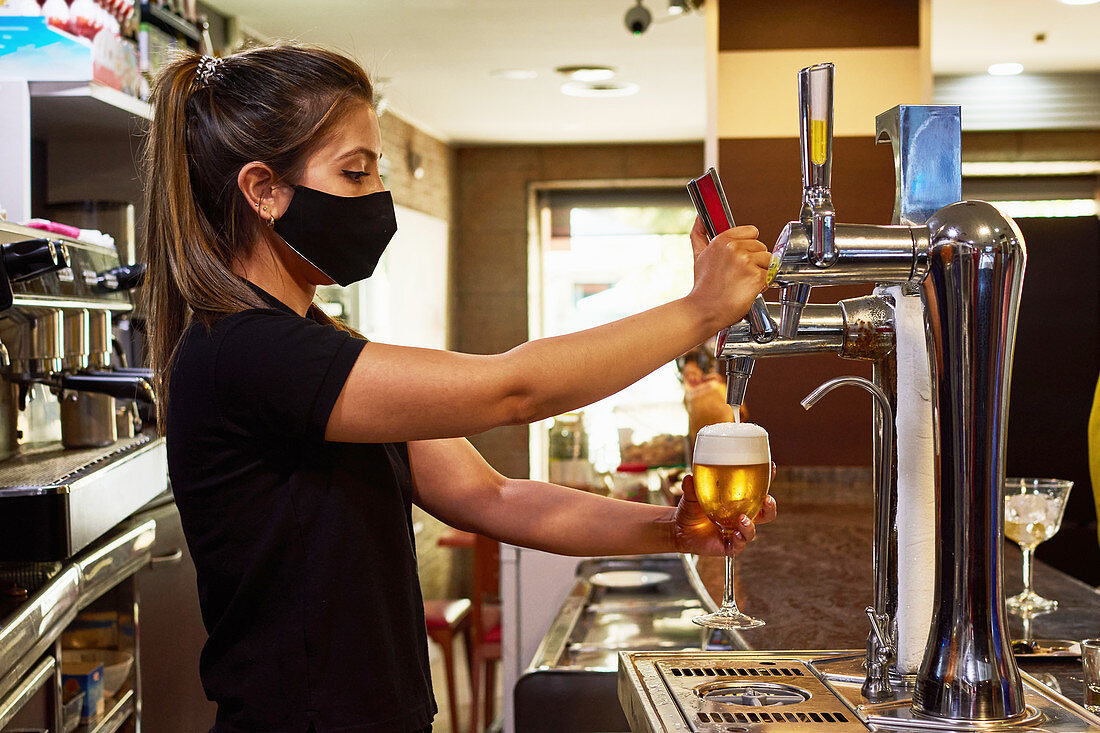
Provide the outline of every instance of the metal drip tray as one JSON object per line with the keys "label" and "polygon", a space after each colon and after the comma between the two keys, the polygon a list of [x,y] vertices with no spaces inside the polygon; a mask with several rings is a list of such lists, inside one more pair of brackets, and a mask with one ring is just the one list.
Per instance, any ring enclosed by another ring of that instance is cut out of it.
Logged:
{"label": "metal drip tray", "polygon": [[861,696],[862,656],[853,651],[816,652],[625,652],[619,655],[618,695],[633,732],[642,733],[689,730],[695,733],[770,733],[809,730],[843,733],[850,731],[984,731],[1023,730],[1038,733],[1100,731],[1100,719],[1024,674],[1027,714],[1019,721],[974,722],[942,721],[915,717],[910,708],[912,688],[902,679],[895,680],[896,699],[874,705]]}
{"label": "metal drip tray", "polygon": [[64,560],[75,554],[168,489],[165,441],[151,431],[106,448],[83,450],[66,450],[58,443],[27,451],[0,464],[0,562],[47,562]]}
{"label": "metal drip tray", "polygon": [[[676,654],[624,654],[620,656],[620,698],[635,731],[655,731],[674,730],[675,726],[668,716],[673,713],[690,730],[699,733],[734,731],[768,732],[789,730],[794,726],[810,726],[837,733],[867,730],[852,710],[826,686],[804,659],[745,653],[682,653]],[[635,720],[624,699],[624,671],[639,682],[648,699],[641,704],[648,712],[660,711],[660,725],[651,719],[651,727],[635,727]]]}
{"label": "metal drip tray", "polygon": [[81,477],[122,457],[155,440],[155,436],[150,433],[143,433],[134,437],[120,440],[114,445],[104,448],[70,449],[63,448],[58,442],[29,449],[18,455],[0,463],[0,497],[64,491]]}

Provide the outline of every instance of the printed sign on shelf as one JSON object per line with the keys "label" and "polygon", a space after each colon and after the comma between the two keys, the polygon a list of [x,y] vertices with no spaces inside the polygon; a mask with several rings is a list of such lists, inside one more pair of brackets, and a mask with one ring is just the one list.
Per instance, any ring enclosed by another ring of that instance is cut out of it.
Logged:
{"label": "printed sign on shelf", "polygon": [[92,57],[92,44],[85,39],[73,36],[50,25],[45,17],[0,16],[0,79],[8,80],[47,81],[86,81],[93,78]]}
{"label": "printed sign on shelf", "polygon": [[0,80],[51,81],[94,81],[139,97],[143,91],[142,78],[138,69],[136,49],[132,43],[107,30],[100,30],[91,41],[84,37],[73,35],[53,25],[44,17],[0,16]]}

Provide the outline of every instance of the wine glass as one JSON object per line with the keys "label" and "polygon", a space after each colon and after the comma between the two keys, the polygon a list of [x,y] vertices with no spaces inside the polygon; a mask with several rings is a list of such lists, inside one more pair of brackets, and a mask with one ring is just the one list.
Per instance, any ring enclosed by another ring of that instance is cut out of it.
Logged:
{"label": "wine glass", "polygon": [[1057,608],[1058,601],[1039,596],[1032,590],[1033,562],[1034,549],[1042,542],[1052,537],[1059,529],[1072,481],[1055,479],[1009,478],[1005,482],[1005,535],[1021,547],[1023,554],[1023,576],[1024,588],[1021,593],[1006,599],[1006,607],[1011,611],[1029,614],[1049,612]]}
{"label": "wine glass", "polygon": [[744,614],[738,609],[734,595],[734,559],[729,553],[734,533],[739,528],[738,519],[742,514],[752,518],[758,514],[768,491],[771,475],[771,460],[767,432],[758,425],[747,423],[719,423],[701,428],[697,436],[693,455],[695,488],[700,506],[709,519],[717,526],[726,546],[724,588],[722,606],[717,612],[693,618],[695,624],[709,628],[730,629],[754,628],[765,625],[765,621]]}

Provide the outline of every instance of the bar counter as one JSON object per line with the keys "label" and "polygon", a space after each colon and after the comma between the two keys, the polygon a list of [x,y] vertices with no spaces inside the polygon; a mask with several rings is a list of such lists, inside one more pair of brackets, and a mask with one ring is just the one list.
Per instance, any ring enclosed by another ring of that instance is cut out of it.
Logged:
{"label": "bar counter", "polygon": [[[762,650],[864,649],[870,625],[863,610],[872,602],[872,536],[874,507],[870,469],[856,468],[781,468],[771,489],[780,513],[776,522],[758,527],[758,537],[736,561],[736,596],[742,611],[766,620],[767,626],[739,632],[747,648]],[[1035,562],[1034,587],[1040,595],[1060,601],[1057,611],[1030,618],[1030,636],[1020,615],[1008,614],[1011,638],[1078,640],[1100,636],[1100,592],[1042,562]],[[1080,660],[1077,656],[1045,657],[1018,655],[1021,667],[1046,683],[1056,682],[1062,693],[1079,703],[1084,702]],[[1012,596],[1022,588],[1022,556],[1016,545],[1007,541],[1004,554],[1005,593]],[[720,602],[723,576],[721,559],[708,557],[700,563],[700,574],[712,597]]]}

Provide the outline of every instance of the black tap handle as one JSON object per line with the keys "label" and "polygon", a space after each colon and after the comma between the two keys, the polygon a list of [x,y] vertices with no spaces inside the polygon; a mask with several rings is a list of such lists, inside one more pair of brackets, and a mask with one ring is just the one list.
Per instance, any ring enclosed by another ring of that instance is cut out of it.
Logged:
{"label": "black tap handle", "polygon": [[131,265],[122,265],[111,269],[99,274],[98,283],[103,289],[114,292],[134,289],[143,283],[147,266],[144,262]]}
{"label": "black tap handle", "polygon": [[95,374],[99,374],[111,376],[118,375],[143,378],[151,383],[153,379],[153,371],[151,368],[131,367],[115,367],[109,372],[95,372]]}
{"label": "black tap handle", "polygon": [[106,373],[91,374],[63,375],[60,381],[61,390],[83,391],[109,395],[119,399],[130,399],[155,404],[155,395],[152,387],[146,380],[139,376],[123,375],[117,375]]}
{"label": "black tap handle", "polygon": [[0,245],[0,257],[10,282],[19,282],[68,267],[69,259],[66,245],[62,241],[46,239],[32,239]]}

